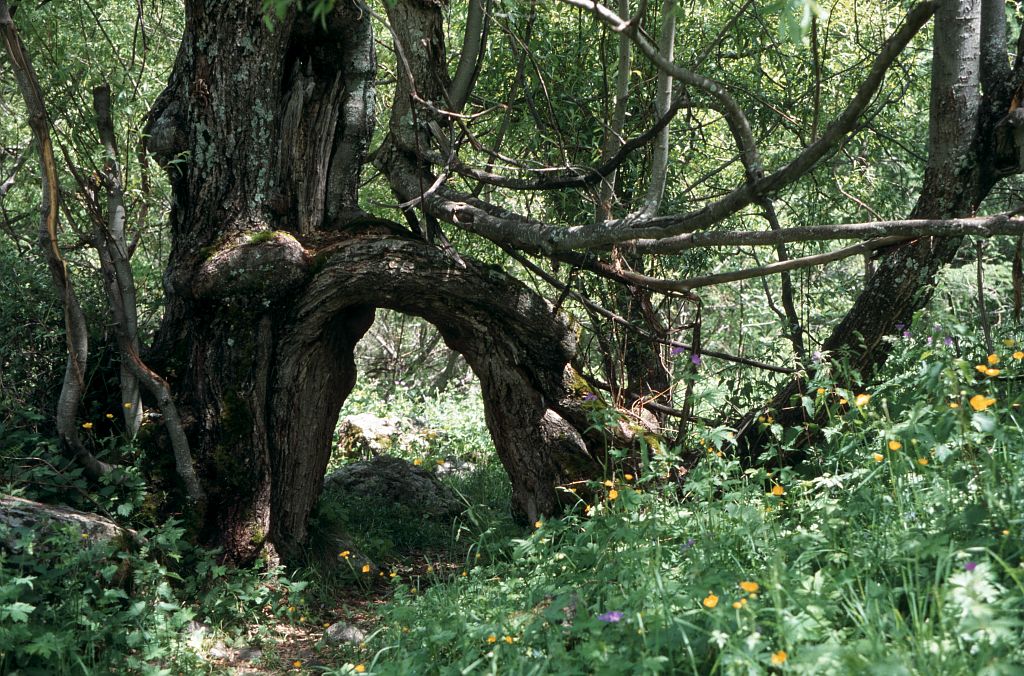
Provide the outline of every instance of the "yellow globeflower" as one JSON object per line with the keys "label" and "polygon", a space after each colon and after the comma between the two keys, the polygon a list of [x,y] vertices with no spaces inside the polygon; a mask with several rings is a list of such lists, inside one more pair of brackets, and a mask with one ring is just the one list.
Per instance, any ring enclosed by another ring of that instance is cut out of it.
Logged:
{"label": "yellow globeflower", "polygon": [[775,484],[771,490],[771,494],[775,496],[781,496],[785,494],[785,490],[780,484]]}
{"label": "yellow globeflower", "polygon": [[511,644],[515,641],[513,637],[509,635],[505,635],[503,639],[507,644]]}
{"label": "yellow globeflower", "polygon": [[293,661],[292,666],[297,669],[298,669],[302,667],[302,663],[300,660],[297,660]]}
{"label": "yellow globeflower", "polygon": [[870,394],[863,393],[857,395],[855,399],[855,403],[857,407],[862,407],[868,404],[871,398]]}
{"label": "yellow globeflower", "polygon": [[537,520],[534,524],[535,529],[539,529],[542,527],[543,523],[541,520]]}
{"label": "yellow globeflower", "polygon": [[608,494],[608,498],[609,500],[613,500],[617,499],[618,495],[618,491],[614,489],[611,489]]}
{"label": "yellow globeflower", "polygon": [[960,407],[959,403],[955,402],[950,402],[949,404],[949,408],[952,409],[957,409]]}
{"label": "yellow globeflower", "polygon": [[497,639],[496,635],[494,634],[490,634],[487,638],[487,643],[492,644],[496,643]]}
{"label": "yellow globeflower", "polygon": [[979,412],[985,410],[993,404],[996,403],[996,399],[979,394],[975,394],[969,401],[970,405],[974,410]]}
{"label": "yellow globeflower", "polygon": [[712,593],[709,593],[707,597],[704,598],[702,602],[705,607],[712,609],[716,607],[719,601],[719,597]]}
{"label": "yellow globeflower", "polygon": [[422,465],[422,459],[420,458],[415,458],[412,462],[413,466],[418,466]]}
{"label": "yellow globeflower", "polygon": [[1023,359],[1024,359],[1024,351],[1017,351],[1012,354],[1012,358],[1019,361]]}
{"label": "yellow globeflower", "polygon": [[627,473],[625,474],[624,475],[624,479],[627,481],[632,481],[634,478],[633,474]]}
{"label": "yellow globeflower", "polygon": [[361,569],[362,573],[366,574],[370,572],[370,565],[368,564],[364,564]]}
{"label": "yellow globeflower", "polygon": [[106,413],[105,416],[108,419],[113,419],[114,417],[115,416],[111,413]]}
{"label": "yellow globeflower", "polygon": [[753,581],[742,581],[738,584],[742,590],[749,593],[754,593],[758,591],[760,587],[758,583]]}
{"label": "yellow globeflower", "polygon": [[1003,345],[1007,347],[1013,347],[1015,344],[1015,340],[1011,338],[1007,338],[1002,340]]}
{"label": "yellow globeflower", "polygon": [[338,556],[341,558],[346,559],[350,556],[350,551],[347,550],[340,552]]}
{"label": "yellow globeflower", "polygon": [[783,650],[779,650],[771,655],[771,663],[774,665],[780,665],[786,662],[788,656],[787,652]]}
{"label": "yellow globeflower", "polygon": [[133,406],[134,405],[130,402],[125,402],[122,406],[126,409],[131,409]]}
{"label": "yellow globeflower", "polygon": [[92,429],[93,427],[93,423],[91,422],[86,422],[82,424],[82,428],[88,430]]}
{"label": "yellow globeflower", "polygon": [[888,440],[888,447],[890,451],[899,451],[902,447],[901,441],[896,440]]}
{"label": "yellow globeflower", "polygon": [[921,457],[917,459],[917,463],[922,466],[925,466],[929,464],[929,462],[928,458],[922,457]]}
{"label": "yellow globeflower", "polygon": [[979,364],[975,366],[976,370],[981,373],[985,373],[988,369],[988,367],[984,364]]}
{"label": "yellow globeflower", "polygon": [[984,371],[986,376],[993,377],[997,376],[1001,373],[1000,369],[994,368],[988,368]]}
{"label": "yellow globeflower", "polygon": [[357,673],[363,673],[367,670],[364,664],[355,665],[354,670]]}
{"label": "yellow globeflower", "polygon": [[839,400],[839,404],[842,405],[846,405],[848,402],[846,398],[841,397]]}
{"label": "yellow globeflower", "polygon": [[994,365],[1000,363],[1000,357],[996,354],[992,353],[987,356],[987,361],[989,365]]}
{"label": "yellow globeflower", "polygon": [[881,462],[884,460],[884,456],[880,453],[875,452],[877,453],[873,453],[873,459],[877,462]]}

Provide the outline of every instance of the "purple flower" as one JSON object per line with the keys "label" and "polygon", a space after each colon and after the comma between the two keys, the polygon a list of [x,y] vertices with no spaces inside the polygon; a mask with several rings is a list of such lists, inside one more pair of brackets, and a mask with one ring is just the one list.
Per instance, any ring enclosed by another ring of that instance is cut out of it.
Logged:
{"label": "purple flower", "polygon": [[953,338],[946,336],[943,341],[944,346],[949,347],[953,345]]}
{"label": "purple flower", "polygon": [[929,336],[926,341],[926,343],[929,347],[930,346],[933,344],[933,337]]}
{"label": "purple flower", "polygon": [[701,363],[701,358],[699,354],[695,353],[691,355],[691,362],[695,365],[700,365]]}
{"label": "purple flower", "polygon": [[682,346],[676,345],[678,346],[673,346],[670,352],[671,356],[676,356],[680,354],[685,350]]}
{"label": "purple flower", "polygon": [[976,569],[978,564],[972,561],[968,561],[964,563],[964,569],[968,572],[972,572]]}
{"label": "purple flower", "polygon": [[624,617],[624,613],[620,611],[609,611],[597,616],[597,619],[603,622],[611,623],[615,623],[621,621]]}
{"label": "purple flower", "polygon": [[597,395],[592,392],[587,392],[583,397],[583,401],[588,401],[586,402],[594,401],[597,399]]}
{"label": "purple flower", "polygon": [[933,329],[936,333],[937,332],[941,331],[942,327],[941,323],[936,323],[933,325]]}
{"label": "purple flower", "polygon": [[695,545],[695,538],[689,538],[684,544],[680,545],[680,551],[684,553]]}
{"label": "purple flower", "polygon": [[912,333],[908,330],[904,330],[902,334],[903,337],[906,338],[910,338],[911,334]]}
{"label": "purple flower", "polygon": [[811,354],[812,362],[816,364],[820,364],[824,355],[820,351],[816,350]]}
{"label": "purple flower", "polygon": [[904,323],[900,322],[895,325],[895,329],[898,331],[903,331],[906,325]]}

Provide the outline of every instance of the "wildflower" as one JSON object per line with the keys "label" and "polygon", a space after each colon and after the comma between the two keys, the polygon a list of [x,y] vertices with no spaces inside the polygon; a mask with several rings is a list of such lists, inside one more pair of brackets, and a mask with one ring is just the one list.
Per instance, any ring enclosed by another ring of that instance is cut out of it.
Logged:
{"label": "wildflower", "polygon": [[82,532],[84,533],[81,533],[81,538],[84,539],[88,539],[90,534]]}
{"label": "wildflower", "polygon": [[292,666],[296,669],[298,669],[302,667],[302,663],[300,660],[296,660],[292,662]]}
{"label": "wildflower", "polygon": [[957,409],[960,407],[959,403],[955,402],[950,402],[949,404],[949,408],[952,409]]}
{"label": "wildflower", "polygon": [[1000,369],[992,368],[987,368],[984,372],[986,376],[993,377],[997,376],[1001,373]]}
{"label": "wildflower", "polygon": [[299,624],[300,623],[304,623],[305,622],[305,618],[304,616],[300,616],[298,619]]}
{"label": "wildflower", "polygon": [[964,563],[964,569],[968,572],[972,572],[976,569],[978,564],[972,561],[968,561]]}
{"label": "wildflower", "polygon": [[1012,358],[1018,361],[1024,359],[1024,352],[1020,351],[1017,351],[1012,354]]}
{"label": "wildflower", "polygon": [[921,457],[917,459],[917,463],[922,466],[925,466],[929,464],[929,459],[925,457]]}
{"label": "wildflower", "polygon": [[780,484],[774,484],[771,490],[771,494],[774,496],[781,496],[785,494],[785,490]]}
{"label": "wildflower", "polygon": [[1001,531],[1001,532],[1003,536],[1008,536],[1010,533],[1011,532],[1007,529],[1005,529]]}
{"label": "wildflower", "polygon": [[900,322],[895,325],[895,330],[900,331],[904,330],[905,326],[906,326],[904,323]]}
{"label": "wildflower", "polygon": [[702,602],[705,607],[712,609],[716,607],[720,598],[713,593],[709,593],[707,597],[704,598]]}
{"label": "wildflower", "polygon": [[123,404],[123,408],[128,409],[134,408],[132,402],[126,402]]}
{"label": "wildflower", "polygon": [[683,352],[686,349],[680,345],[676,345],[671,348],[670,352],[671,356],[677,356]]}
{"label": "wildflower", "polygon": [[287,608],[287,612],[290,613],[294,613],[296,609],[294,606],[290,606]]}
{"label": "wildflower", "polygon": [[742,581],[738,584],[742,590],[749,593],[754,593],[758,591],[760,587],[758,583],[753,581]]}
{"label": "wildflower", "polygon": [[848,402],[848,400],[844,397],[840,397],[839,402],[840,405],[846,405]]}
{"label": "wildflower", "polygon": [[325,628],[325,629],[330,627],[330,623],[324,623],[323,622],[322,627]]}
{"label": "wildflower", "polygon": [[111,413],[106,413],[105,416],[108,419],[113,419],[114,417],[115,416]]}
{"label": "wildflower", "polygon": [[952,346],[954,341],[953,341],[952,337],[945,337],[943,341],[944,346],[946,347],[950,347]]}
{"label": "wildflower", "polygon": [[686,542],[679,546],[682,553],[693,547],[695,543],[695,538],[689,538]]}
{"label": "wildflower", "polygon": [[356,664],[353,669],[357,673],[363,673],[367,670],[364,664]]}
{"label": "wildflower", "polygon": [[747,604],[747,598],[742,598],[732,603],[732,607],[735,609],[740,609]]}
{"label": "wildflower", "polygon": [[594,401],[597,399],[597,395],[592,392],[587,392],[583,397],[583,401],[588,402]]}
{"label": "wildflower", "polygon": [[496,635],[492,633],[487,638],[487,643],[492,644],[496,643],[497,639]]}
{"label": "wildflower", "polygon": [[996,354],[992,353],[987,356],[987,362],[991,367],[1000,362],[1000,357]]}
{"label": "wildflower", "polygon": [[415,458],[411,463],[415,466],[420,466],[422,463],[422,459],[420,458]]}
{"label": "wildflower", "polygon": [[699,354],[694,353],[691,357],[691,361],[694,365],[698,365],[698,367],[701,363],[701,358]]}
{"label": "wildflower", "polygon": [[884,456],[880,453],[876,452],[871,455],[876,462],[881,462],[884,460]]}
{"label": "wildflower", "polygon": [[535,529],[539,529],[542,527],[543,523],[541,520],[537,520],[534,524]]}
{"label": "wildflower", "polygon": [[816,391],[817,395],[824,395],[826,391],[824,387],[818,387]]}
{"label": "wildflower", "polygon": [[337,555],[341,558],[346,559],[350,556],[350,551],[346,550],[342,551]]}
{"label": "wildflower", "polygon": [[902,333],[902,337],[905,338],[910,338],[911,336],[911,332],[908,330],[904,330]]}
{"label": "wildflower", "polygon": [[624,479],[627,481],[632,481],[634,478],[633,474],[627,473],[625,474],[624,475]]}
{"label": "wildflower", "polygon": [[612,481],[610,480],[605,480],[603,483],[603,485],[610,488],[611,487],[614,485]]}
{"label": "wildflower", "polygon": [[91,422],[86,422],[82,424],[82,428],[88,430],[92,429],[93,427],[93,423]]}
{"label": "wildflower", "polygon": [[779,650],[771,655],[771,663],[774,665],[780,665],[786,662],[788,658],[787,652],[783,650]]}
{"label": "wildflower", "polygon": [[620,621],[624,618],[624,613],[620,611],[608,611],[608,612],[598,615],[597,618],[600,621],[610,623],[616,623]]}
{"label": "wildflower", "polygon": [[976,411],[980,412],[985,410],[997,401],[993,398],[979,394],[975,394],[969,401],[972,408]]}
{"label": "wildflower", "polygon": [[608,498],[609,500],[613,500],[617,499],[618,495],[618,491],[614,489],[613,489],[608,492]]}
{"label": "wildflower", "polygon": [[1007,338],[1002,340],[1003,345],[1007,347],[1013,347],[1015,344],[1015,340],[1011,338]]}
{"label": "wildflower", "polygon": [[370,565],[368,564],[364,564],[361,569],[362,573],[366,574],[370,572]]}
{"label": "wildflower", "polygon": [[389,574],[389,578],[393,578],[397,577],[397,573],[396,573],[393,571],[392,570]]}
{"label": "wildflower", "polygon": [[823,355],[820,351],[816,350],[812,354],[812,359],[813,363],[817,364],[822,362]]}
{"label": "wildflower", "polygon": [[467,571],[462,571],[461,574],[462,577],[467,577],[468,575]]}
{"label": "wildflower", "polygon": [[900,441],[892,439],[888,441],[888,447],[890,451],[898,451],[903,447]]}
{"label": "wildflower", "polygon": [[511,636],[506,634],[503,638],[504,642],[508,644],[512,644],[513,643],[515,639]]}
{"label": "wildflower", "polygon": [[984,364],[979,364],[975,366],[976,370],[981,373],[985,373],[988,369],[988,367]]}

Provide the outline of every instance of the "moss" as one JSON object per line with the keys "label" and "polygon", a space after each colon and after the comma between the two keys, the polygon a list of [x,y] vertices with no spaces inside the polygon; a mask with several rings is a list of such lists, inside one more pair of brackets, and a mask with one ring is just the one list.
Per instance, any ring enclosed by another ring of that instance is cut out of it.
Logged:
{"label": "moss", "polygon": [[252,468],[245,460],[245,454],[239,452],[239,448],[246,444],[253,428],[253,419],[248,406],[237,394],[227,394],[222,403],[220,438],[219,442],[214,448],[211,455],[221,489],[228,488],[235,490],[248,488],[254,480]]}
{"label": "moss", "polygon": [[276,232],[272,231],[261,231],[250,234],[249,238],[249,243],[254,244],[259,244],[269,242],[274,240],[276,236]]}

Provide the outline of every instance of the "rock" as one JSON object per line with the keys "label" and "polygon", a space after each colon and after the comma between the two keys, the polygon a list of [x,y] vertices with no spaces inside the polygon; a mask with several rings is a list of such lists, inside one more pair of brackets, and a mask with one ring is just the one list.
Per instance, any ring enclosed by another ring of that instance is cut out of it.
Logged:
{"label": "rock", "polygon": [[121,527],[108,518],[59,505],[50,505],[8,495],[0,495],[0,526],[4,527],[0,531],[8,533],[8,537],[0,538],[0,546],[13,554],[21,550],[17,536],[18,531],[31,530],[38,535],[43,531],[52,531],[60,529],[70,529],[79,533],[83,541],[96,542],[109,542],[119,537],[132,542],[139,541],[139,536],[135,531]]}
{"label": "rock", "polygon": [[330,644],[350,643],[358,645],[364,642],[366,638],[365,633],[356,626],[347,624],[343,622],[338,622],[331,625],[324,633],[324,641]]}
{"label": "rock", "polygon": [[344,466],[325,478],[324,491],[328,499],[333,499],[333,495],[338,495],[340,500],[349,500],[355,497],[384,503],[401,505],[414,510],[425,517],[450,519],[462,513],[465,507],[452,490],[441,483],[435,475],[408,462],[394,457],[381,456],[370,460],[352,463]]}
{"label": "rock", "polygon": [[371,414],[365,413],[356,415],[347,416],[339,421],[338,432],[339,437],[338,446],[340,451],[347,457],[356,457],[365,459],[388,452],[396,442],[400,429],[399,423],[396,419],[381,418]]}
{"label": "rock", "polygon": [[262,650],[258,648],[246,646],[238,649],[235,654],[235,659],[249,661],[259,661],[262,657]]}
{"label": "rock", "polygon": [[201,649],[203,640],[210,630],[210,626],[202,622],[194,620],[189,622],[183,630],[183,633],[188,637],[187,642],[190,647],[197,652]]}
{"label": "rock", "polygon": [[215,645],[211,647],[208,653],[210,657],[217,659],[230,659],[233,657],[234,651],[226,647],[223,642],[218,641]]}
{"label": "rock", "polygon": [[449,457],[443,463],[438,465],[436,469],[437,476],[448,476],[463,477],[473,473],[476,469],[476,465],[471,462]]}

